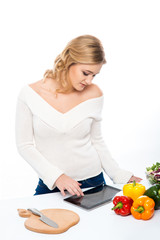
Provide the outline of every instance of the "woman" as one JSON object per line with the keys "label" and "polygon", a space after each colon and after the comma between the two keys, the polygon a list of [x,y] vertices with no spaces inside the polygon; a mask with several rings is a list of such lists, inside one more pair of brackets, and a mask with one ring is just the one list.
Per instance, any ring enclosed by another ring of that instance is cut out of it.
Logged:
{"label": "woman", "polygon": [[102,65],[106,63],[105,56],[102,44],[95,36],[85,35],[76,38],[69,42],[65,49],[56,59],[54,65],[54,69],[46,71],[42,80],[33,83],[22,88],[18,98],[16,118],[16,141],[18,150],[21,155],[33,168],[37,173],[39,177],[39,182],[34,195],[60,191],[64,197],[66,189],[72,195],[83,196],[82,188],[97,186],[105,183],[103,175],[103,169],[111,179],[116,183],[124,183],[134,181],[132,180],[140,181],[141,179],[134,176],[131,172],[120,169],[118,165],[112,158],[101,136],[101,132],[100,128],[101,122],[101,113],[103,102],[103,94],[101,90],[97,85],[92,83],[94,77],[100,72]]}

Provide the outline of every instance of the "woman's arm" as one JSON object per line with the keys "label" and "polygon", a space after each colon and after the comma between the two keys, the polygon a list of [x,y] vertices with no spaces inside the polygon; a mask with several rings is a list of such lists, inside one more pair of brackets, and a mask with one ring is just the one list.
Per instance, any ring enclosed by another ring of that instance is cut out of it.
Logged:
{"label": "woman's arm", "polygon": [[58,187],[64,197],[65,195],[64,189],[65,190],[67,190],[71,195],[75,195],[75,194],[79,196],[82,195],[83,197],[83,193],[78,182],[66,175],[65,175],[63,171],[49,163],[49,162],[36,148],[34,141],[33,131],[32,114],[29,108],[22,100],[18,99],[16,113],[16,142],[17,148],[20,154],[32,167],[37,173],[38,175],[44,182],[48,187],[51,191],[56,185]]}
{"label": "woman's arm", "polygon": [[15,128],[16,138],[16,143],[18,151],[23,158],[28,162],[37,173],[38,175],[44,182],[48,187],[51,190],[55,187],[54,184],[56,180],[59,176],[63,174],[63,171],[49,163],[49,161],[37,150],[34,142],[33,131],[32,114],[28,106],[20,99],[18,99],[16,111],[16,124]]}
{"label": "woman's arm", "polygon": [[109,152],[105,143],[102,137],[101,130],[101,120],[99,120],[93,119],[93,121],[91,129],[91,139],[92,143],[96,150],[98,154],[101,161],[102,167],[108,176],[112,179],[114,183],[125,183],[129,181],[130,181],[131,178],[133,178],[133,173],[131,172],[120,168],[116,161],[114,160]]}

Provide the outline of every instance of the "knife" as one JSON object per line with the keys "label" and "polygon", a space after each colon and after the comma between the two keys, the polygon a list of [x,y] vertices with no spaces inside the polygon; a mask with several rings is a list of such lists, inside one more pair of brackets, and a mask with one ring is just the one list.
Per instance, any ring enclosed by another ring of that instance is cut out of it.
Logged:
{"label": "knife", "polygon": [[31,211],[34,215],[40,216],[40,220],[46,224],[52,227],[57,228],[59,227],[57,223],[52,220],[44,215],[43,213],[38,210],[34,208],[30,208],[27,210]]}

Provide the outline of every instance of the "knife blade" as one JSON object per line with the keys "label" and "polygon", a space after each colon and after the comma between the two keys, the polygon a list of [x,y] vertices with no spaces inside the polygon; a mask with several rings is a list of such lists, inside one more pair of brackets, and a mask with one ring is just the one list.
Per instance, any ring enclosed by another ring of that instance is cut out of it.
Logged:
{"label": "knife blade", "polygon": [[52,220],[44,215],[43,213],[38,210],[34,208],[30,208],[27,210],[31,211],[34,215],[40,216],[40,220],[46,224],[52,227],[57,228],[59,227],[57,223]]}

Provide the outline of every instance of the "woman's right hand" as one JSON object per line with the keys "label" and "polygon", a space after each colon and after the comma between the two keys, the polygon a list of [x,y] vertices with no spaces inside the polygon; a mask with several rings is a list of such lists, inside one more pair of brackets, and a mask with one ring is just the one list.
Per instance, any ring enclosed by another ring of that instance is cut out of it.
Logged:
{"label": "woman's right hand", "polygon": [[80,187],[82,185],[70,177],[64,174],[63,174],[56,180],[55,184],[56,186],[60,191],[63,196],[65,196],[65,194],[64,190],[67,190],[71,195],[84,196],[84,195]]}

